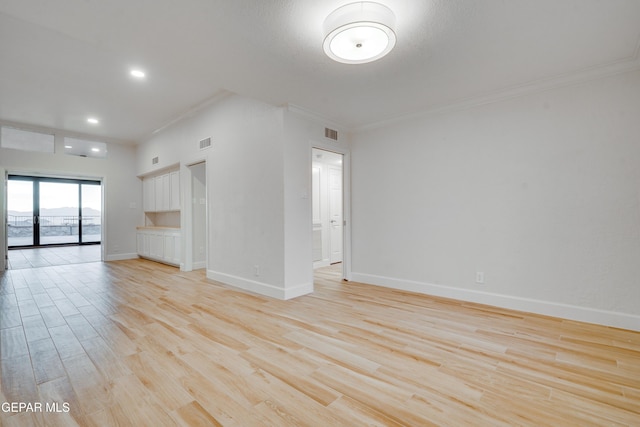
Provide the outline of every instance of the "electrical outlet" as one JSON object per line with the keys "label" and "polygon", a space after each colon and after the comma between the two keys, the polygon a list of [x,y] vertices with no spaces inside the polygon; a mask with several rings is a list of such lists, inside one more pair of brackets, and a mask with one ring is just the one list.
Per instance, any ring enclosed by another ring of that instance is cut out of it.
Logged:
{"label": "electrical outlet", "polygon": [[484,273],[482,272],[476,272],[476,283],[479,284],[484,284]]}
{"label": "electrical outlet", "polygon": [[254,265],[254,274],[255,276],[259,276],[260,274],[260,270],[259,272],[260,268],[259,265]]}

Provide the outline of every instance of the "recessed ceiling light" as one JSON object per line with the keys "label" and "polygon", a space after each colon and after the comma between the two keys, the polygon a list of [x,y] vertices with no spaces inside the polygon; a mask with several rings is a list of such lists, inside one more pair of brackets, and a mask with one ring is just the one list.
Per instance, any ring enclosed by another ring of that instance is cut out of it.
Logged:
{"label": "recessed ceiling light", "polygon": [[101,150],[98,148],[92,148],[91,151],[94,152],[98,152]]}
{"label": "recessed ceiling light", "polygon": [[67,149],[69,149],[74,148],[70,145],[65,145],[64,147]]}
{"label": "recessed ceiling light", "polygon": [[359,64],[371,62],[381,58],[392,50],[396,42],[396,36],[394,31],[395,21],[395,15],[388,7],[374,2],[357,2],[345,5],[333,11],[324,22],[324,30],[325,38],[323,44],[323,49],[328,56],[338,62],[350,64]]}
{"label": "recessed ceiling light", "polygon": [[130,71],[130,75],[139,79],[141,79],[145,78],[146,75],[145,72],[139,69],[133,69]]}
{"label": "recessed ceiling light", "polygon": [[98,119],[93,117],[89,117],[88,119],[87,117],[87,122],[91,124],[98,124],[99,122],[99,120]]}

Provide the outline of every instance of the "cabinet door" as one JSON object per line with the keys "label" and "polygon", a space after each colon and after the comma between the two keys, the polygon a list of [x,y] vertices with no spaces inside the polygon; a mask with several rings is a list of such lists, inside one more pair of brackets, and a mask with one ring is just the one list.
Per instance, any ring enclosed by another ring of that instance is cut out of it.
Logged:
{"label": "cabinet door", "polygon": [[166,211],[170,210],[171,202],[171,178],[169,173],[157,178],[161,179],[162,185],[162,195],[163,199],[162,204],[162,211]]}
{"label": "cabinet door", "polygon": [[147,233],[143,233],[143,255],[145,256],[149,256],[150,254],[150,235]]}
{"label": "cabinet door", "polygon": [[146,177],[148,178],[143,179],[143,208],[145,212],[154,212],[156,209],[155,203],[156,198],[155,191],[155,179],[150,177]]}
{"label": "cabinet door", "polygon": [[150,251],[149,256],[155,258],[160,259],[164,259],[164,235],[162,234],[155,233],[150,235]]}
{"label": "cabinet door", "polygon": [[138,255],[143,256],[149,256],[149,234],[143,231],[139,231],[138,233],[137,231],[137,251]]}
{"label": "cabinet door", "polygon": [[181,261],[181,235],[179,234],[175,236],[174,237],[174,254],[172,262],[176,264],[176,265],[180,265]]}
{"label": "cabinet door", "polygon": [[144,243],[144,238],[142,233],[138,232],[137,231],[136,237],[137,247],[137,251],[138,255],[143,255]]}
{"label": "cabinet door", "polygon": [[163,207],[164,202],[163,191],[162,176],[159,176],[154,178],[155,192],[155,211],[160,211],[164,210]]}
{"label": "cabinet door", "polygon": [[164,236],[164,255],[163,259],[167,262],[173,262],[174,254],[174,237],[170,234],[168,234]]}
{"label": "cabinet door", "polygon": [[169,205],[170,210],[180,210],[180,186],[179,171],[175,171],[170,173],[170,207]]}

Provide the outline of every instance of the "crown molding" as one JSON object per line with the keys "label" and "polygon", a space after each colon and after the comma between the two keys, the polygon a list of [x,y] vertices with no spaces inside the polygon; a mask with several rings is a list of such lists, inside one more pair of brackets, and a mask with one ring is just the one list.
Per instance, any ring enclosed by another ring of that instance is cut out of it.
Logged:
{"label": "crown molding", "polygon": [[146,137],[141,139],[139,142],[145,141],[168,128],[181,121],[196,114],[207,107],[228,97],[234,94],[233,92],[223,89],[221,89],[210,97],[198,104],[190,108],[177,116],[162,126],[153,131]]}
{"label": "crown molding", "polygon": [[439,105],[426,109],[394,116],[350,129],[354,133],[372,130],[409,120],[423,118],[435,115],[458,111],[512,99],[559,88],[572,86],[607,77],[640,70],[640,40],[633,55],[624,59],[574,72],[537,80],[493,91],[486,94]]}
{"label": "crown molding", "polygon": [[295,104],[288,103],[283,106],[286,110],[295,114],[301,116],[328,127],[345,132],[351,131],[348,127],[343,124],[334,121],[325,117],[320,114]]}

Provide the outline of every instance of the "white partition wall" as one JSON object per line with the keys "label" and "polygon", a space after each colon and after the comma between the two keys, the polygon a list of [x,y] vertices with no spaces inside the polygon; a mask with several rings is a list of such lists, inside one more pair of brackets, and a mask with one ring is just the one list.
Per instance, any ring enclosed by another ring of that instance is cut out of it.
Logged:
{"label": "white partition wall", "polygon": [[[640,72],[636,71],[479,106],[417,117],[355,134],[353,145],[353,211],[354,215],[353,254],[354,278],[360,281],[535,312],[640,330],[640,197]],[[483,273],[483,283],[477,283],[477,273]]]}

